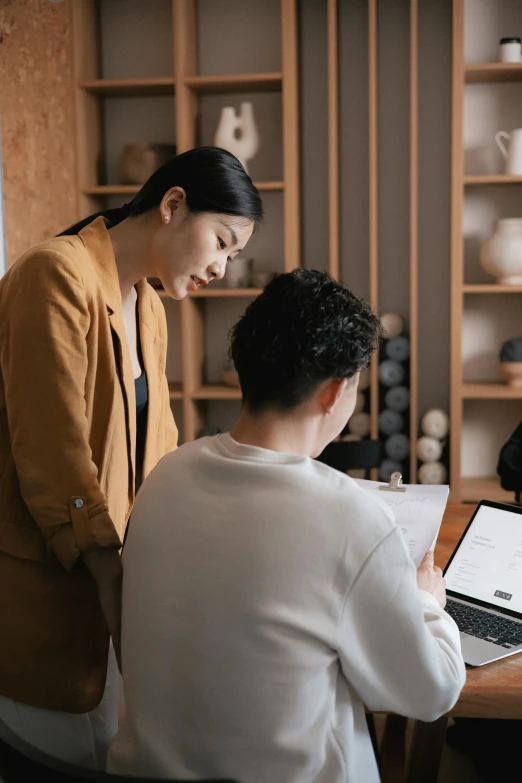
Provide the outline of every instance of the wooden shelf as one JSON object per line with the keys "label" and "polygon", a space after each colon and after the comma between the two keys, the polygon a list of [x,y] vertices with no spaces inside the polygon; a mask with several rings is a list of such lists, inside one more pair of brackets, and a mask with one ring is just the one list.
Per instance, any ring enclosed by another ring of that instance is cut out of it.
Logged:
{"label": "wooden shelf", "polygon": [[86,187],[82,190],[85,195],[98,196],[123,195],[135,195],[140,189],[141,185],[99,185],[97,186]]}
{"label": "wooden shelf", "polygon": [[196,292],[190,293],[189,296],[196,298],[254,298],[261,294],[263,289],[249,288],[236,289],[228,288],[212,288],[212,283],[208,287],[200,289]]}
{"label": "wooden shelf", "polygon": [[518,176],[502,174],[496,175],[465,175],[463,181],[466,186],[481,185],[494,185],[496,184],[500,185],[511,184],[522,184],[522,176]]}
{"label": "wooden shelf", "polygon": [[280,191],[284,190],[284,181],[263,181],[261,182],[254,182],[255,187],[260,191]]}
{"label": "wooden shelf", "polygon": [[522,63],[501,63],[495,62],[493,63],[487,63],[466,65],[464,69],[464,74],[465,82],[469,83],[514,82],[522,81]]}
{"label": "wooden shelf", "polygon": [[221,75],[208,76],[200,75],[187,77],[184,82],[185,85],[197,93],[215,94],[224,93],[259,92],[270,92],[277,91],[282,89],[282,72],[265,73]]}
{"label": "wooden shelf", "polygon": [[517,388],[502,382],[466,382],[462,384],[462,399],[483,399],[481,400],[494,399],[500,400],[507,399],[522,399],[522,388]]}
{"label": "wooden shelf", "polygon": [[500,480],[498,476],[489,476],[487,477],[462,477],[462,498],[463,502],[478,502],[483,499],[492,500],[497,502],[514,503],[514,492],[509,492],[502,489],[500,485]]}
{"label": "wooden shelf", "polygon": [[[142,185],[96,185],[82,188],[85,195],[96,196],[127,195],[132,195],[138,193]],[[284,191],[284,182],[280,181],[263,181],[253,183],[260,192],[279,191]]]}
{"label": "wooden shelf", "polygon": [[[104,157],[105,141],[104,111],[109,97],[132,98],[162,96],[166,106],[170,105],[175,118],[172,131],[179,154],[198,147],[201,110],[206,95],[215,95],[223,103],[249,93],[273,95],[281,108],[281,145],[278,137],[274,142],[281,150],[282,166],[274,172],[265,174],[272,179],[253,182],[263,199],[277,201],[278,221],[282,222],[283,250],[281,261],[286,272],[300,266],[300,155],[299,69],[299,0],[282,0],[280,11],[280,66],[266,66],[266,72],[221,73],[212,64],[203,75],[198,68],[198,51],[201,45],[197,0],[177,0],[171,3],[172,23],[164,36],[172,38],[173,67],[163,71],[166,76],[144,77],[147,58],[133,50],[136,76],[145,78],[99,78],[105,20],[99,16],[96,1],[70,3],[74,43],[74,75],[77,155],[76,180],[79,217],[102,209],[101,204],[129,202],[141,188],[139,184],[125,185],[103,179],[99,173],[99,161]],[[261,288],[228,289],[224,280],[192,293],[165,308],[176,308],[181,342],[181,383],[169,383],[169,396],[175,403],[185,443],[191,441],[208,425],[209,400],[241,401],[241,389],[223,385],[220,378],[216,384],[206,384],[204,375],[206,323],[208,312],[207,301],[215,301],[217,309],[223,309],[227,301],[236,302],[241,310],[261,292]],[[170,299],[162,288],[155,289],[162,300]],[[129,109],[140,104],[136,101],[126,100]],[[157,279],[151,279],[152,284],[161,285]],[[127,31],[118,31],[125,39]]]}
{"label": "wooden shelf", "polygon": [[169,382],[169,394],[171,400],[183,400],[183,390],[181,382]]}
{"label": "wooden shelf", "polygon": [[191,394],[192,400],[241,400],[242,396],[240,389],[223,385],[206,385]]}
{"label": "wooden shelf", "polygon": [[[252,288],[241,289],[213,288],[208,288],[189,293],[190,298],[254,298],[262,293],[262,289]],[[164,289],[159,289],[155,288],[155,290],[161,299],[167,300],[171,299]]]}
{"label": "wooden shelf", "polygon": [[466,294],[499,294],[518,293],[522,293],[522,285],[502,285],[493,283],[491,284],[465,284],[462,291]]}
{"label": "wooden shelf", "polygon": [[111,97],[133,97],[167,95],[173,95],[175,90],[175,83],[173,77],[159,77],[155,78],[142,78],[120,79],[106,80],[108,79],[99,79],[81,82],[80,87],[88,92]]}

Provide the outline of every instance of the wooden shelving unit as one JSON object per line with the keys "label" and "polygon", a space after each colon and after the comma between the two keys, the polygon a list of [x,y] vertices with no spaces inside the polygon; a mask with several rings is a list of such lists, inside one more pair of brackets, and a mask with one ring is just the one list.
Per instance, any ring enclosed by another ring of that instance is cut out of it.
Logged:
{"label": "wooden shelving unit", "polygon": [[[409,460],[410,474],[413,481],[417,470],[417,461],[413,445],[417,439],[418,420],[418,168],[418,0],[410,0],[410,93],[409,97],[410,165],[409,289],[410,359],[410,407],[409,418],[411,447]],[[339,82],[339,16],[342,0],[328,0],[327,7],[328,155],[329,241],[329,271],[334,278],[339,279],[340,273],[341,194],[340,189],[341,146],[339,122],[340,87]],[[369,299],[375,310],[379,312],[379,197],[379,59],[378,20],[379,8],[378,0],[368,0],[368,104],[369,252]],[[378,355],[373,355],[370,367],[370,392],[369,396],[370,438],[379,438],[379,402]],[[377,471],[372,471],[372,478],[377,479]]]}
{"label": "wooden shelving unit", "polygon": [[[378,5],[377,0],[368,0],[368,72],[369,76],[368,91],[368,104],[369,158],[368,163],[369,185],[369,293],[370,301],[378,313],[379,307],[379,238],[378,137]],[[370,435],[372,439],[378,439],[379,394],[378,381],[378,356],[373,354],[370,366]]]}
{"label": "wooden shelving unit", "polygon": [[467,83],[484,83],[499,82],[501,83],[522,81],[522,63],[508,63],[495,62],[491,63],[473,64],[463,66],[463,71],[464,81]]}
{"label": "wooden shelving unit", "polygon": [[[464,42],[465,12],[472,8],[462,0],[454,0],[453,5],[452,121],[451,250],[451,370],[450,374],[451,394],[451,473],[450,477],[451,499],[456,502],[464,501],[475,502],[483,498],[511,502],[514,494],[504,492],[500,487],[499,477],[493,476],[464,476],[461,460],[467,401],[482,401],[486,404],[497,405],[500,401],[522,400],[522,389],[513,388],[502,382],[471,382],[464,379],[462,336],[466,304],[477,295],[522,294],[522,285],[510,286],[491,283],[468,283],[465,279],[463,224],[463,206],[468,190],[484,186],[521,185],[522,177],[498,174],[466,174],[464,170],[464,97],[467,84],[491,84],[494,90],[495,85],[522,81],[522,64],[490,63],[464,64]],[[495,198],[495,191],[491,190],[491,197]],[[512,324],[515,332],[518,324]]]}
{"label": "wooden shelving unit", "polygon": [[169,382],[169,391],[171,400],[183,400],[183,393],[182,384],[177,382]]}
{"label": "wooden shelving unit", "polygon": [[519,399],[522,400],[522,388],[513,387],[501,382],[463,382],[461,385],[461,391],[462,399],[497,400]]}
{"label": "wooden shelving unit", "polygon": [[410,270],[409,291],[410,315],[410,416],[410,477],[412,482],[416,482],[418,461],[416,455],[415,444],[417,439],[419,423],[418,402],[418,334],[419,330],[418,299],[419,278],[418,259],[418,214],[419,192],[418,179],[419,175],[418,154],[418,0],[410,0],[410,222]]}
{"label": "wooden shelving unit", "polygon": [[[94,196],[133,195],[139,191],[140,186],[130,185],[94,185],[83,189],[83,193],[86,195]],[[260,192],[275,192],[284,190],[284,182],[280,181],[268,181],[264,182],[255,182],[254,184]]]}
{"label": "wooden shelving unit", "polygon": [[253,92],[269,92],[281,90],[283,78],[281,73],[261,73],[257,74],[222,75],[210,76],[202,76],[196,75],[186,77],[184,83],[197,94],[219,94]]}
{"label": "wooden shelving unit", "polygon": [[463,184],[466,186],[493,185],[522,184],[522,176],[504,175],[500,174],[498,175],[467,175],[463,177]]}
{"label": "wooden shelving unit", "polygon": [[[168,0],[172,17],[172,74],[126,78],[107,78],[101,69],[102,53],[101,7],[106,0],[76,0],[70,4],[74,32],[78,160],[78,215],[82,217],[103,208],[108,198],[121,197],[122,203],[138,192],[139,186],[110,183],[99,179],[99,161],[103,151],[104,133],[103,101],[107,99],[171,96],[175,122],[171,132],[179,153],[199,145],[200,96],[223,95],[226,106],[226,95],[250,93],[280,93],[283,119],[282,127],[283,167],[281,179],[267,179],[255,183],[261,193],[281,194],[284,229],[284,271],[290,271],[300,265],[299,120],[298,110],[297,0],[280,0],[281,48],[280,70],[251,73],[201,75],[198,66],[198,12],[205,13],[196,0]],[[209,288],[193,293],[180,303],[170,302],[165,307],[180,307],[182,370],[183,383],[170,383],[170,399],[182,402],[184,439],[193,440],[207,421],[207,402],[214,400],[240,400],[240,389],[205,383],[204,373],[206,302],[244,299],[246,303],[261,292],[256,289]],[[139,64],[140,54],[137,50],[134,57]],[[164,292],[160,291],[159,296],[166,300]]]}
{"label": "wooden shelving unit", "polygon": [[103,79],[93,79],[80,83],[80,87],[87,92],[102,95],[114,97],[133,97],[167,95],[173,95],[175,88],[174,79],[169,77],[160,77],[156,78]]}
{"label": "wooden shelving unit", "polygon": [[191,395],[193,400],[241,400],[241,392],[239,388],[229,387],[222,385],[205,385],[194,391]]}
{"label": "wooden shelving unit", "polygon": [[514,493],[503,490],[500,486],[498,476],[482,476],[478,477],[462,477],[461,482],[461,498],[462,502],[478,503],[481,499],[488,499],[498,502],[509,503],[513,503],[514,499]]}
{"label": "wooden shelving unit", "polygon": [[465,284],[461,287],[464,294],[505,294],[522,293],[522,285],[512,285],[490,284],[484,284]]}

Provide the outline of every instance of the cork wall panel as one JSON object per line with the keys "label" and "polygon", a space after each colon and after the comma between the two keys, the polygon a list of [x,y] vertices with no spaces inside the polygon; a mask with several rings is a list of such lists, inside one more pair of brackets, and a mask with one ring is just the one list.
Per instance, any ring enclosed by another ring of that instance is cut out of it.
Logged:
{"label": "cork wall panel", "polygon": [[70,0],[55,3],[48,0],[0,0],[0,120],[2,131],[6,230],[8,263],[12,263],[29,247],[67,227],[77,219],[73,52]]}

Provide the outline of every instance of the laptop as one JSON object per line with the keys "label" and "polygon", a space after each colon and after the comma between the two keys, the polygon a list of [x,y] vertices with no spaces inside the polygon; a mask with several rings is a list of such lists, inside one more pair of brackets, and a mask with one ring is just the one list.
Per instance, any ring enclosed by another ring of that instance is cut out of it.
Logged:
{"label": "laptop", "polygon": [[454,619],[460,631],[462,652],[465,663],[474,666],[481,666],[522,651],[522,508],[485,500],[481,500],[444,571],[446,582],[447,601],[446,610]]}

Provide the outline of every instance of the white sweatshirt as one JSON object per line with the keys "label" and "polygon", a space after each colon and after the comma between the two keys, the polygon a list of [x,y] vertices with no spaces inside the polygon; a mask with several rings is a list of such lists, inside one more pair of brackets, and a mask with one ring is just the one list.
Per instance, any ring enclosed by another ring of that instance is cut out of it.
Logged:
{"label": "white sweatshirt", "polygon": [[406,546],[387,506],[356,485],[349,477],[309,458],[240,445],[229,434],[195,441],[164,457],[142,487],[135,506],[124,551],[123,674],[128,716],[110,750],[109,771],[124,774],[168,778],[231,777],[243,783],[377,783],[379,777],[363,710],[391,711],[429,722],[453,708],[465,680],[458,628],[430,594],[420,591]]}

